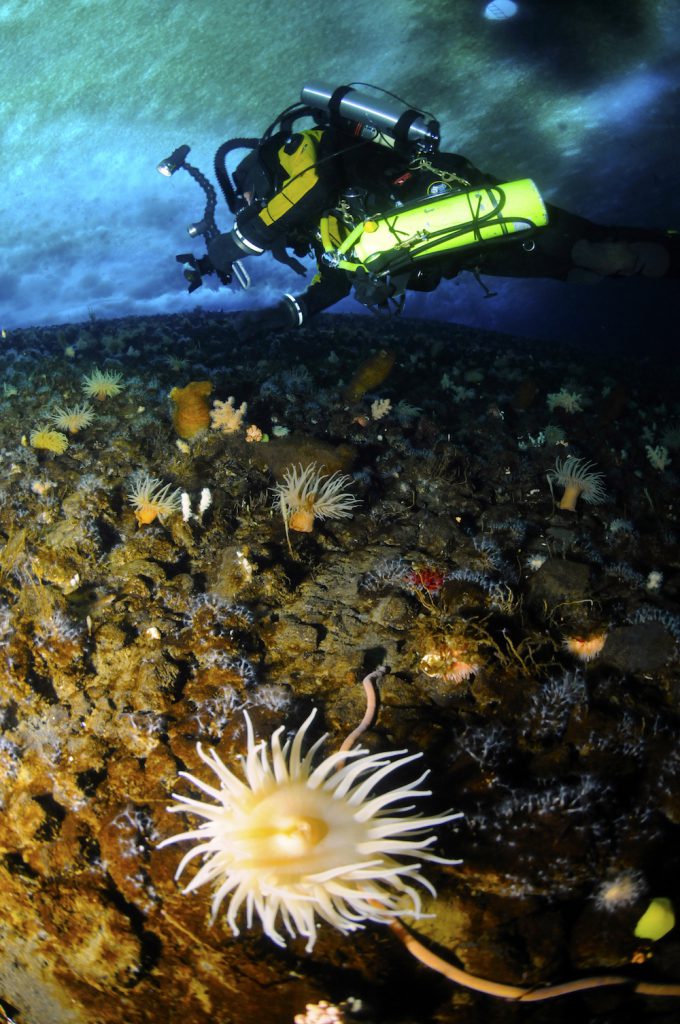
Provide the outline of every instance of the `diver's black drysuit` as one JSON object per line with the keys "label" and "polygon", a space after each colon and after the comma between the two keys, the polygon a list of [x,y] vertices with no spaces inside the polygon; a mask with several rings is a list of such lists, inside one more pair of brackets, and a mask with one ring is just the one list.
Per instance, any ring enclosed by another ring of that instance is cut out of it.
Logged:
{"label": "diver's black drysuit", "polygon": [[[279,132],[241,163],[234,176],[239,193],[250,201],[238,212],[232,233],[216,235],[208,244],[208,257],[214,268],[228,275],[232,262],[267,250],[302,274],[304,266],[284,252],[287,246],[298,256],[315,254],[319,271],[301,296],[286,296],[280,306],[248,315],[253,331],[282,328],[299,324],[345,297],[354,286],[358,299],[373,308],[385,307],[395,283],[380,281],[329,266],[324,260],[319,228],[320,216],[334,209],[341,238],[355,222],[419,198],[474,187],[500,185],[503,180],[482,172],[460,155],[442,152],[415,159],[373,142],[358,141],[331,128],[319,128],[287,135]],[[531,233],[442,254],[413,268],[399,284],[400,289],[431,291],[445,278],[452,278],[464,269],[495,276],[538,277],[594,282],[605,276],[677,276],[680,263],[677,237],[658,230],[599,225],[547,203],[548,224]]]}

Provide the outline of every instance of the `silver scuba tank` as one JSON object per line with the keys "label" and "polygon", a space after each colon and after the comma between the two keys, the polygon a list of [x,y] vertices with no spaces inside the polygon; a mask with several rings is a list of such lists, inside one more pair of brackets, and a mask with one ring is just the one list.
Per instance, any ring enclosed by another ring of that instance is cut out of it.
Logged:
{"label": "silver scuba tank", "polygon": [[406,144],[427,152],[437,150],[440,138],[438,122],[422,113],[386,96],[368,96],[349,86],[336,87],[323,82],[313,81],[306,84],[301,90],[301,102],[310,107],[353,122],[357,125],[357,134],[362,138],[380,142],[379,136],[385,135],[399,143]]}

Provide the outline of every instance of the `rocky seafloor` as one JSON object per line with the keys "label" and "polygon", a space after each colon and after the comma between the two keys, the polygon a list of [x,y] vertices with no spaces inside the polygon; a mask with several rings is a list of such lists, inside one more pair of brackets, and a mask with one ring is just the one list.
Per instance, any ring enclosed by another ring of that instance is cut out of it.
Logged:
{"label": "rocky seafloor", "polygon": [[[542,1021],[680,1021],[680,999],[638,996],[619,986],[524,1006],[454,985],[414,961],[385,926],[372,924],[348,938],[325,925],[311,954],[299,938],[278,949],[254,923],[235,938],[221,915],[210,925],[210,892],[183,894],[173,875],[182,851],[157,845],[179,827],[167,808],[182,769],[202,775],[197,741],[233,765],[245,744],[244,708],[262,738],[281,725],[293,731],[316,706],[315,737],[328,730],[327,751],[339,745],[364,715],[363,675],[385,663],[377,720],[360,741],[369,749],[422,751],[430,773],[427,812],[462,811],[465,816],[438,830],[438,853],[461,864],[425,866],[438,894],[415,929],[433,949],[474,975],[529,987],[611,972],[658,982],[680,982],[680,945],[676,928],[657,941],[635,937],[635,924],[655,897],[679,907],[680,759],[677,740],[680,694],[680,370],[649,358],[600,355],[444,324],[328,315],[299,333],[240,344],[229,316],[196,313],[13,331],[2,340],[0,558],[0,1015],[19,1024],[287,1024],[310,1003],[344,1004],[347,1020],[394,1024]],[[289,467],[313,464],[348,474],[357,504],[351,517],[316,521],[312,532],[286,534],[271,491]],[[207,429],[182,441],[173,424],[169,392],[192,381],[211,381],[211,399],[248,403],[241,430]],[[59,453],[32,446],[31,433],[83,400],[82,381],[95,368],[121,374],[122,391],[92,405],[93,418]],[[588,460],[601,475],[604,500],[563,510],[545,475],[569,455]],[[139,470],[187,494],[181,511],[141,525],[127,496]],[[257,425],[263,438],[247,442],[245,425]]]}

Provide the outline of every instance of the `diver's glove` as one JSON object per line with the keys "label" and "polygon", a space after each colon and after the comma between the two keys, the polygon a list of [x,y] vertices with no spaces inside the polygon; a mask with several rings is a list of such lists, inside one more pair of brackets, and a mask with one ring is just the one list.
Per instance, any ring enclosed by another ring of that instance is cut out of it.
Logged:
{"label": "diver's glove", "polygon": [[292,296],[286,295],[281,302],[273,306],[251,311],[245,311],[237,314],[233,324],[234,329],[240,342],[245,342],[259,336],[278,331],[288,330],[303,324],[305,317],[305,311],[301,300]]}

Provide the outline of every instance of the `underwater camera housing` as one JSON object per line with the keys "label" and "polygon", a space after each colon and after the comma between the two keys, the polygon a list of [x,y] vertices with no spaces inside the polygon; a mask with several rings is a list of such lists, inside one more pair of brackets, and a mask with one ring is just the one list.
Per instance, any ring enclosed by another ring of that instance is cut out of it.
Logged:
{"label": "underwater camera housing", "polygon": [[[183,144],[175,149],[172,154],[157,165],[157,169],[163,176],[170,177],[182,168],[200,185],[206,197],[206,204],[203,216],[200,220],[189,225],[186,232],[193,238],[203,235],[207,241],[219,234],[215,221],[215,210],[217,202],[217,194],[212,184],[198,168],[190,164],[187,159],[190,149],[189,145]],[[188,283],[189,294],[202,285],[204,276],[216,273],[222,284],[229,285],[234,279],[240,287],[246,289],[250,284],[250,277],[239,261],[234,261],[228,272],[213,267],[208,255],[198,258],[191,253],[176,254],[176,261],[183,265],[183,274]]]}

